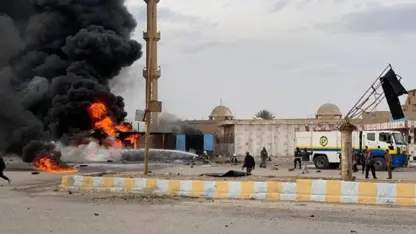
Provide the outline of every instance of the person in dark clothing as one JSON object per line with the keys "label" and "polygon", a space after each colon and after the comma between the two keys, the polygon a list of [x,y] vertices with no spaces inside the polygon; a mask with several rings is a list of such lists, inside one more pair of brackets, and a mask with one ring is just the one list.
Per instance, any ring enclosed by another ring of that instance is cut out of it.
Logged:
{"label": "person in dark clothing", "polygon": [[3,157],[0,156],[0,178],[1,178],[8,181],[9,185],[11,182],[11,181],[8,177],[4,175],[4,170],[6,169],[6,165],[4,161]]}
{"label": "person in dark clothing", "polygon": [[255,162],[254,157],[249,154],[249,152],[246,152],[246,154],[243,165],[242,169],[243,171],[245,167],[246,169],[246,173],[247,175],[251,175],[251,171],[255,169]]}
{"label": "person in dark clothing", "polygon": [[386,149],[386,153],[385,158],[388,174],[388,178],[386,179],[392,179],[392,155],[389,153],[389,149]]}
{"label": "person in dark clothing", "polygon": [[294,153],[295,160],[294,158],[294,169],[296,169],[297,164],[299,164],[299,168],[300,170],[302,165],[301,160],[301,152],[299,148],[297,146]]}
{"label": "person in dark clothing", "polygon": [[303,167],[302,174],[308,173],[309,171],[307,167],[308,167],[310,160],[310,154],[305,147],[304,149],[301,153],[301,155],[302,161],[304,166]]}
{"label": "person in dark clothing", "polygon": [[377,179],[375,170],[374,161],[372,157],[372,154],[370,148],[369,150],[367,146],[366,145],[366,149],[364,157],[365,157],[365,166],[366,164],[365,178],[368,179],[369,173],[370,169],[371,170],[373,178],[376,179]]}
{"label": "person in dark clothing", "polygon": [[267,161],[268,157],[268,153],[265,147],[264,146],[260,153],[261,157],[261,161],[260,168],[266,168]]}
{"label": "person in dark clothing", "polygon": [[371,151],[368,148],[368,146],[365,146],[365,148],[363,152],[362,159],[362,174],[364,174],[366,166],[366,162],[367,154],[369,154],[370,153],[371,155]]}
{"label": "person in dark clothing", "polygon": [[352,168],[353,172],[358,172],[358,168],[357,166],[359,158],[359,155],[357,151],[353,153],[353,163]]}

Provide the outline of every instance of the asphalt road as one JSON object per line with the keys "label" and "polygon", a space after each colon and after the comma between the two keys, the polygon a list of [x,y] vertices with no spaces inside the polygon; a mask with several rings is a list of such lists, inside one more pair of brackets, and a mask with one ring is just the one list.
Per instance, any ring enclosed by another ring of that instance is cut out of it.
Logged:
{"label": "asphalt road", "polygon": [[414,221],[416,216],[416,210],[408,208],[379,207],[289,203],[250,201],[218,201],[204,200],[148,198],[143,198],[131,196],[111,196],[88,194],[72,194],[56,192],[54,190],[59,182],[59,175],[44,174],[32,175],[28,172],[7,172],[13,181],[11,186],[0,180],[0,233],[15,234],[43,234],[47,233],[62,234],[86,233],[93,234],[124,234],[167,233],[171,234],[198,233],[211,234],[260,233],[264,234],[271,233],[303,234],[366,233],[388,234],[395,233],[415,233],[416,225]]}

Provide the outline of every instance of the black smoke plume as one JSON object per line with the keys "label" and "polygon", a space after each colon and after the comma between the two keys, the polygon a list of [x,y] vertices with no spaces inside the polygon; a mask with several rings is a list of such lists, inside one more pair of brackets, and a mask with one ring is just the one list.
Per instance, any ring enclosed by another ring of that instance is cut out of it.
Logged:
{"label": "black smoke plume", "polygon": [[99,101],[106,103],[110,114],[116,122],[121,122],[126,116],[123,98],[112,94],[108,86],[109,80],[118,75],[123,67],[129,66],[142,56],[142,49],[139,43],[129,38],[136,25],[133,16],[127,11],[123,0],[0,0],[0,152],[22,155],[24,161],[31,162],[43,146],[42,142],[57,140],[74,132],[84,131],[92,128],[87,108],[92,102]]}

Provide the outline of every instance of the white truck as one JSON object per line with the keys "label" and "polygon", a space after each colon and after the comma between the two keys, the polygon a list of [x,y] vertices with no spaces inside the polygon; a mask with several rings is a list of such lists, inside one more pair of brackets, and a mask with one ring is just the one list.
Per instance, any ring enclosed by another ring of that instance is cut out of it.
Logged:
{"label": "white truck", "polygon": [[[372,157],[374,158],[376,170],[384,170],[386,167],[386,163],[384,158],[386,149],[390,149],[390,153],[392,154],[392,167],[402,167],[407,165],[407,161],[406,148],[407,144],[402,133],[398,131],[354,131],[352,137],[353,152],[362,153],[366,145],[372,152]],[[311,152],[311,159],[317,169],[324,169],[335,168],[339,166],[340,162],[339,158],[341,149],[341,133],[338,131],[329,131],[325,132],[297,132],[295,137],[296,145],[301,151],[305,149]]]}

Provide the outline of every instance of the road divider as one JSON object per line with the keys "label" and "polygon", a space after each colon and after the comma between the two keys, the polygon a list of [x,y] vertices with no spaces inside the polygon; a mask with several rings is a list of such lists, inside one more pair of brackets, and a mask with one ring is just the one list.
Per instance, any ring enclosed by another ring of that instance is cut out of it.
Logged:
{"label": "road divider", "polygon": [[85,192],[133,193],[140,194],[153,194],[163,196],[170,196],[199,197],[217,199],[246,199],[280,201],[318,202],[335,203],[377,205],[389,205],[416,206],[416,184],[410,183],[388,183],[366,182],[351,182],[335,180],[325,180],[299,179],[293,182],[267,181],[268,182],[250,181],[214,181],[166,179],[148,178],[95,177],[91,176],[70,175],[68,176],[63,176],[60,187],[60,191]]}

